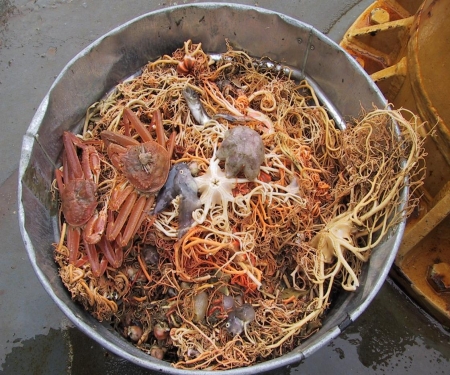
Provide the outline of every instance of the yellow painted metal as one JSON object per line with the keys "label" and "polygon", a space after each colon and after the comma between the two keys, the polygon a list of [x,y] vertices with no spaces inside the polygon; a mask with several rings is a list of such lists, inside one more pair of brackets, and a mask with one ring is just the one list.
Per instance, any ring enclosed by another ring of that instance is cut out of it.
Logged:
{"label": "yellow painted metal", "polygon": [[447,21],[450,14],[450,0],[378,0],[366,9],[350,28],[340,44],[356,58],[377,84],[389,101],[397,108],[404,107],[419,115],[422,120],[427,122],[426,132],[431,134],[427,139],[425,145],[428,154],[426,158],[427,172],[420,208],[408,222],[404,237],[395,264],[401,282],[415,296],[417,301],[421,303],[441,321],[450,326],[450,295],[436,292],[427,281],[427,274],[433,265],[450,261],[450,107],[447,93],[450,86],[450,25]]}
{"label": "yellow painted metal", "polygon": [[401,262],[409,252],[413,248],[417,245],[443,220],[450,215],[450,180],[430,203],[425,214],[421,215],[420,219],[415,221],[411,221],[408,226],[403,237],[402,244],[397,256],[397,263]]}
{"label": "yellow painted metal", "polygon": [[416,102],[418,113],[424,120],[428,121],[430,127],[434,127],[436,132],[434,139],[441,152],[445,155],[450,165],[449,149],[450,143],[450,109],[448,95],[450,80],[450,26],[448,19],[450,12],[450,0],[426,0],[416,16],[408,46],[408,63],[411,80],[411,89]]}

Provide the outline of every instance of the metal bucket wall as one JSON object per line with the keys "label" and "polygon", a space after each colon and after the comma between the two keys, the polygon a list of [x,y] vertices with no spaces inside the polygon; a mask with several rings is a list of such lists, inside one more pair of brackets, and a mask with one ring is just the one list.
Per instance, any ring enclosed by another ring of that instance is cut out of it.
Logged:
{"label": "metal bucket wall", "polygon": [[[19,213],[22,236],[33,266],[44,287],[55,302],[77,327],[107,349],[126,359],[149,369],[171,373],[191,373],[191,371],[174,369],[170,364],[146,355],[124,339],[105,323],[100,323],[93,318],[79,305],[74,303],[60,280],[57,267],[53,260],[53,244],[59,237],[56,206],[50,192],[55,169],[62,151],[62,134],[66,129],[75,132],[80,130],[87,107],[99,99],[122,79],[128,77],[149,61],[171,52],[182,46],[184,41],[192,39],[194,43],[201,42],[205,52],[218,53],[226,51],[225,38],[237,49],[243,49],[253,56],[264,56],[300,70],[315,80],[327,97],[343,116],[358,116],[361,106],[370,109],[375,105],[381,108],[386,105],[384,98],[362,69],[336,44],[306,24],[280,14],[246,6],[205,3],[171,8],[141,16],[121,26],[102,37],[77,55],[60,74],[43,100],[24,138],[19,175]],[[322,329],[288,355],[250,367],[230,370],[225,373],[248,374],[270,370],[298,362],[329,342],[361,314],[379,290],[392,264],[403,234],[404,224],[400,224],[393,232],[373,253],[360,278],[361,285],[355,293],[341,293],[324,320]],[[402,191],[404,199],[407,192]]]}

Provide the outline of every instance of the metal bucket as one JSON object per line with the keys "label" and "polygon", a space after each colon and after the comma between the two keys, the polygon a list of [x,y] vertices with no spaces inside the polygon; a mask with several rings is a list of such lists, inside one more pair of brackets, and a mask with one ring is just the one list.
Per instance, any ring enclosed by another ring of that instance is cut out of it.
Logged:
{"label": "metal bucket", "polygon": [[[57,210],[50,189],[62,149],[62,134],[66,129],[75,132],[80,130],[87,107],[99,99],[118,82],[134,73],[147,62],[178,48],[188,39],[201,43],[205,52],[218,53],[226,51],[225,38],[237,49],[245,49],[251,56],[269,58],[295,68],[302,74],[313,79],[322,92],[322,99],[328,101],[330,108],[344,117],[358,115],[361,108],[386,107],[385,99],[363,70],[336,44],[308,25],[278,13],[241,5],[204,3],[170,8],[141,16],[113,30],[82,51],[69,63],[57,78],[40,105],[23,140],[19,177],[19,213],[22,236],[32,264],[42,284],[54,301],[78,328],[108,350],[136,364],[152,370],[175,374],[192,373],[192,371],[175,369],[169,363],[158,360],[140,351],[124,339],[107,324],[98,322],[78,304],[74,303],[61,281],[53,257],[52,243],[58,240]],[[404,223],[394,229],[389,237],[373,251],[370,261],[365,266],[360,277],[361,285],[356,292],[342,292],[336,299],[323,321],[322,329],[291,352],[281,357],[248,367],[224,371],[231,374],[250,374],[281,368],[301,361],[336,337],[363,312],[381,287],[392,264],[403,233]],[[406,189],[401,196],[406,199]]]}

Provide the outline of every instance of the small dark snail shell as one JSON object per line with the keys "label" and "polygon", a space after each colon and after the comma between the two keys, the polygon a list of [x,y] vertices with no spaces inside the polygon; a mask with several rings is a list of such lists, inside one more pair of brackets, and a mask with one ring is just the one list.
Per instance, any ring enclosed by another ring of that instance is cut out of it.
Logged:
{"label": "small dark snail shell", "polygon": [[155,246],[147,245],[145,246],[144,246],[141,252],[143,259],[147,265],[151,266],[155,266],[158,265],[160,256],[159,255],[157,248]]}
{"label": "small dark snail shell", "polygon": [[189,74],[192,70],[196,61],[195,58],[189,55],[185,55],[182,61],[179,62],[177,66],[177,73],[184,75],[185,75]]}

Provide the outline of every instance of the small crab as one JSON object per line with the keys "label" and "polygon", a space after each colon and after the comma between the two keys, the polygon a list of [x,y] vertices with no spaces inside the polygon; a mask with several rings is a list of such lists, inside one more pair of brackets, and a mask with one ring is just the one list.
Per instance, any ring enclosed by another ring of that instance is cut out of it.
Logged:
{"label": "small crab", "polygon": [[[109,215],[106,234],[109,241],[115,240],[121,233],[121,237],[118,241],[121,246],[125,246],[134,235],[154,202],[155,194],[165,185],[170,169],[170,161],[175,143],[176,132],[172,133],[166,145],[161,113],[159,110],[154,111],[151,125],[156,131],[157,141],[153,140],[151,134],[131,109],[125,107],[123,114],[126,134],[130,133],[130,126],[135,129],[142,141],[142,143],[130,136],[110,131],[103,131],[100,136],[107,146],[107,151],[113,165],[121,173],[124,178],[122,182],[117,184],[111,195],[109,207],[112,211],[118,211],[116,219]],[[121,232],[126,223],[126,228]]]}
{"label": "small crab", "polygon": [[[99,242],[105,227],[106,219],[106,210],[101,210],[100,214],[97,210],[98,203],[96,195],[98,178],[100,173],[100,161],[99,156],[94,147],[86,144],[74,134],[70,132],[63,132],[63,139],[64,148],[63,159],[63,169],[55,169],[55,176],[61,199],[61,207],[65,221],[68,225],[67,234],[67,247],[69,251],[69,262],[74,265],[78,260],[78,253],[81,235],[82,232],[83,241],[87,244],[94,244]],[[81,163],[77,154],[77,148],[82,149]]]}

